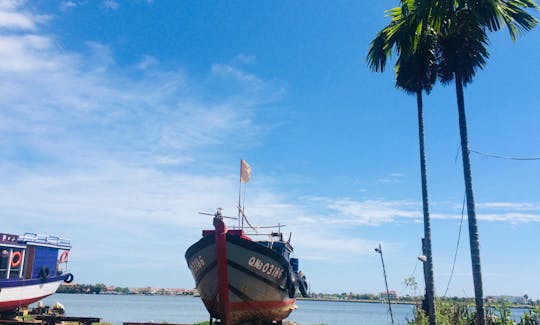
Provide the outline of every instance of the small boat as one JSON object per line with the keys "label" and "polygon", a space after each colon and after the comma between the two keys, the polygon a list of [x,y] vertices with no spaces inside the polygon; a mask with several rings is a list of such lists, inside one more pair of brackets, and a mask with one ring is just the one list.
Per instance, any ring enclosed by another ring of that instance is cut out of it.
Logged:
{"label": "small boat", "polygon": [[26,233],[22,236],[0,233],[0,316],[10,316],[18,308],[31,304],[55,293],[59,286],[63,282],[69,283],[73,281],[73,275],[67,272],[68,257],[71,245],[69,240],[53,236],[46,236],[30,233]]}
{"label": "small boat", "polygon": [[284,242],[280,224],[277,232],[271,232],[267,240],[255,241],[244,232],[243,226],[245,217],[239,203],[239,216],[243,222],[235,229],[228,229],[220,208],[213,216],[213,230],[202,230],[202,238],[186,250],[185,256],[188,266],[191,271],[202,300],[210,315],[210,320],[219,319],[221,324],[232,325],[248,322],[258,322],[263,324],[275,322],[280,323],[296,308],[295,304],[297,291],[306,296],[308,291],[305,276],[298,270],[299,260],[290,256],[294,252],[289,240]]}

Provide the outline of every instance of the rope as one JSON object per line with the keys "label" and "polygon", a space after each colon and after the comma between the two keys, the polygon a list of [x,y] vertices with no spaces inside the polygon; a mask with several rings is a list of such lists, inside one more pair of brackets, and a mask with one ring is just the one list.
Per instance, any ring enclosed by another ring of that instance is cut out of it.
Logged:
{"label": "rope", "polygon": [[450,275],[445,292],[443,296],[444,297],[446,297],[448,290],[452,280],[458,253],[459,245],[461,236],[462,228],[464,217],[465,201],[466,197],[464,196],[462,207],[461,218],[458,235],[457,243],[452,266]]}
{"label": "rope", "polygon": [[481,156],[493,158],[503,159],[510,160],[527,161],[540,160],[540,157],[511,157],[498,155],[492,154],[483,153],[475,150],[469,150],[469,152],[471,152]]}

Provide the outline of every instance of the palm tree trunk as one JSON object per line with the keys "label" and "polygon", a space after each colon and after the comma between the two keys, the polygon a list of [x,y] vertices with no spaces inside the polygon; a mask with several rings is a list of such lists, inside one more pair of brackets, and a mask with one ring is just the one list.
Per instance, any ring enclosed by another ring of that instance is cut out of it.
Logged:
{"label": "palm tree trunk", "polygon": [[426,260],[425,284],[426,286],[426,295],[429,319],[429,325],[436,325],[435,301],[432,253],[431,244],[431,234],[428,199],[427,182],[427,172],[425,155],[424,134],[423,104],[422,97],[422,90],[416,91],[418,115],[418,130],[421,172],[422,204],[423,202],[424,232],[424,237]]}
{"label": "palm tree trunk", "polygon": [[485,319],[483,297],[483,290],[481,269],[480,256],[479,237],[475,209],[474,197],[472,187],[472,174],[469,154],[467,128],[464,101],[462,76],[457,72],[455,80],[459,119],[459,123],[461,142],[462,155],[467,206],[470,246],[474,286],[476,307],[477,325],[485,325]]}

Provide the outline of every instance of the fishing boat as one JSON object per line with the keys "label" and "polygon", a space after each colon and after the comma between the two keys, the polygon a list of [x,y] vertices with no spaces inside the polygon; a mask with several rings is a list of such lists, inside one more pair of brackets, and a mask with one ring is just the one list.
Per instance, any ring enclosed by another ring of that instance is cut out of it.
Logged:
{"label": "fishing boat", "polygon": [[67,267],[71,245],[69,240],[53,236],[45,236],[32,233],[26,233],[22,236],[0,233],[0,316],[5,317],[12,315],[14,311],[21,307],[31,304],[55,293],[59,286],[63,282],[69,283],[73,281],[73,275],[67,272]]}
{"label": "fishing boat", "polygon": [[[202,238],[186,250],[185,256],[188,266],[191,271],[202,300],[210,315],[210,324],[215,319],[220,319],[220,324],[233,325],[254,322],[261,324],[281,323],[295,308],[297,291],[306,296],[308,291],[305,277],[299,269],[299,260],[291,256],[294,251],[289,239],[285,241],[281,232],[282,225],[276,226],[277,230],[263,235],[268,237],[264,240],[255,240],[250,237],[261,234],[247,234],[244,230],[244,220],[251,230],[257,230],[265,227],[253,227],[247,220],[239,201],[239,218],[243,221],[230,230],[225,224],[221,209],[212,215],[214,229],[202,231]],[[242,160],[241,179],[245,181],[245,161]]]}

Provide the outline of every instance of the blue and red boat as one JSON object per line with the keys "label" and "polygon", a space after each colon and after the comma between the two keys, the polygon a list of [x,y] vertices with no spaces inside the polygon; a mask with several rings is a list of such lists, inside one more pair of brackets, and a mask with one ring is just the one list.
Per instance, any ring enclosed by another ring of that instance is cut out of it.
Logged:
{"label": "blue and red boat", "polygon": [[73,281],[73,275],[67,272],[67,268],[71,246],[70,241],[65,239],[53,236],[45,236],[31,233],[27,233],[22,236],[0,233],[0,316],[9,315],[19,308],[38,301],[55,293],[61,283]]}

